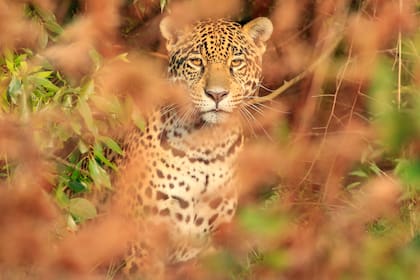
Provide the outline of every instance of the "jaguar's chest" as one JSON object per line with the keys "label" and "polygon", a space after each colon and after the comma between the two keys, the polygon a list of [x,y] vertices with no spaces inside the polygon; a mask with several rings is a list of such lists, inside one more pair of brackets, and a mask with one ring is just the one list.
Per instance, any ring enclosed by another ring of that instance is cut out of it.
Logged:
{"label": "jaguar's chest", "polygon": [[[216,202],[232,200],[222,209],[232,216],[234,208],[231,204],[236,203],[236,198],[233,194],[235,177],[235,164],[237,156],[241,149],[243,142],[241,131],[238,127],[213,127],[201,130],[191,126],[176,126],[176,121],[166,120],[156,116],[151,118],[144,132],[136,134],[135,139],[130,139],[131,142],[136,142],[140,144],[136,149],[127,149],[128,157],[135,158],[128,161],[135,173],[142,173],[139,184],[134,184],[135,196],[139,198],[138,206],[145,212],[167,218],[175,222],[181,231],[191,232],[190,226],[200,224],[202,220],[208,219],[221,209]],[[206,204],[215,200],[210,208]],[[208,231],[215,226],[209,225]],[[143,172],[137,171],[143,168]]]}
{"label": "jaguar's chest", "polygon": [[165,129],[163,127],[158,135],[152,135],[149,139],[153,142],[152,147],[146,152],[147,156],[151,161],[150,171],[155,171],[152,174],[152,181],[156,182],[157,189],[163,190],[174,195],[185,197],[189,197],[193,201],[199,200],[201,196],[210,195],[229,184],[233,177],[236,157],[242,146],[242,136],[237,131],[225,132],[209,131],[192,133],[184,128],[179,128]]}
{"label": "jaguar's chest", "polygon": [[123,171],[116,181],[117,187],[122,189],[121,201],[131,210],[129,214],[141,223],[148,221],[155,223],[165,223],[171,236],[172,250],[169,259],[172,263],[189,259],[199,253],[204,248],[209,233],[223,223],[229,222],[234,214],[237,202],[235,172],[236,160],[243,144],[243,137],[239,126],[217,126],[205,128],[195,125],[178,125],[177,119],[164,119],[159,113],[150,118],[145,130],[141,132],[137,130],[126,139],[127,143],[125,149],[126,157],[119,166]]}

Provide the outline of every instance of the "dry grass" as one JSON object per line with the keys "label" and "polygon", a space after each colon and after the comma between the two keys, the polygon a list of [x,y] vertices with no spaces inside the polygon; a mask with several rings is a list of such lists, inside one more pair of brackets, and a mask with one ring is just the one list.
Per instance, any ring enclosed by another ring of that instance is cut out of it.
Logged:
{"label": "dry grass", "polygon": [[[104,193],[109,179],[103,167],[95,174],[85,163],[106,166],[94,151],[99,146],[111,145],[108,140],[133,122],[141,127],[144,115],[154,107],[162,104],[186,101],[181,89],[169,86],[165,78],[164,42],[157,32],[162,9],[177,18],[180,25],[202,18],[225,17],[243,21],[258,16],[269,16],[275,29],[264,59],[264,77],[259,109],[254,112],[255,120],[245,122],[248,140],[240,159],[241,195],[239,211],[233,223],[222,228],[214,236],[216,250],[194,262],[166,269],[166,279],[258,279],[419,279],[420,271],[415,261],[420,257],[419,232],[420,150],[418,146],[420,131],[419,105],[420,58],[419,5],[416,1],[309,1],[169,1],[169,6],[160,7],[162,1],[51,1],[0,1],[0,41],[1,57],[0,88],[2,94],[0,120],[0,162],[1,166],[0,203],[0,279],[101,279],[114,277],[110,263],[119,258],[134,233],[129,223],[112,211],[94,217],[90,204],[81,209],[72,210],[72,200],[95,187]],[[54,71],[46,77],[54,86],[37,88],[40,79],[32,78],[45,69]]]}

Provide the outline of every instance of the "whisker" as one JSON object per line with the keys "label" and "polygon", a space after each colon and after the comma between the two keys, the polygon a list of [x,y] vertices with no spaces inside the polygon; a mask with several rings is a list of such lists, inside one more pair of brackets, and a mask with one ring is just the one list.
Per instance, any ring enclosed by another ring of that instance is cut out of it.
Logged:
{"label": "whisker", "polygon": [[184,106],[187,104],[183,104],[185,105],[183,106],[185,110],[183,110],[182,114],[177,120],[176,126],[180,127],[185,126],[186,126],[187,123],[191,118],[195,112],[196,108],[194,107]]}
{"label": "whisker", "polygon": [[272,111],[284,114],[290,114],[291,112],[289,111],[281,110],[272,106],[270,106],[266,104],[258,103],[257,105]]}
{"label": "whisker", "polygon": [[275,141],[272,138],[263,126],[252,114],[246,107],[243,107],[245,113],[246,111],[247,113],[253,121],[254,122],[258,125],[270,141]]}
{"label": "whisker", "polygon": [[253,126],[252,125],[249,119],[249,117],[247,113],[250,113],[243,109],[245,109],[245,108],[241,106],[240,108],[239,106],[239,111],[241,115],[246,122],[252,133],[253,137],[255,137],[256,139],[257,136]]}
{"label": "whisker", "polygon": [[175,104],[172,104],[165,106],[161,108],[162,115],[163,114],[165,114],[173,110],[174,108],[175,110]]}
{"label": "whisker", "polygon": [[189,113],[186,119],[187,120],[190,122],[193,121],[194,116],[196,113],[196,109],[197,111],[196,107],[192,107],[189,111]]}
{"label": "whisker", "polygon": [[247,107],[258,113],[262,116],[264,116],[264,111],[255,104],[246,104],[246,108]]}
{"label": "whisker", "polygon": [[[182,119],[186,113],[186,110],[180,110],[181,115],[178,114],[175,120],[174,126],[175,128],[182,127],[182,123],[183,121]],[[180,108],[183,109],[185,108]]]}
{"label": "whisker", "polygon": [[[256,105],[275,112],[285,114],[290,114],[290,111],[286,111],[278,109],[272,106],[270,106],[265,103],[251,103],[245,102],[245,105],[248,106],[254,106]],[[280,102],[269,101],[271,102],[281,104]]]}

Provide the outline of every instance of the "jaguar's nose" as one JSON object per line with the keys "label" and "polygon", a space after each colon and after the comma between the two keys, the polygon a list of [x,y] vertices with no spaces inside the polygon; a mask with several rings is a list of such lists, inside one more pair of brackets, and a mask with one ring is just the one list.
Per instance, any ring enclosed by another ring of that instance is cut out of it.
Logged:
{"label": "jaguar's nose", "polygon": [[205,94],[215,102],[217,106],[221,100],[222,100],[227,96],[229,92],[227,91],[215,91],[205,90]]}

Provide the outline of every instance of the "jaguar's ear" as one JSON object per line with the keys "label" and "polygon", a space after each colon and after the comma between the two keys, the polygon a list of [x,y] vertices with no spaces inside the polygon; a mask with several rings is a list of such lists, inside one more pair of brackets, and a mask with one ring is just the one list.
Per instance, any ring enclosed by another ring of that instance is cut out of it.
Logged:
{"label": "jaguar's ear", "polygon": [[269,39],[271,35],[273,30],[273,26],[271,20],[265,17],[259,17],[244,25],[243,28],[244,33],[248,34],[258,47],[262,48],[262,51],[264,51],[265,47],[264,43]]}
{"label": "jaguar's ear", "polygon": [[171,48],[171,46],[175,44],[178,40],[181,34],[178,24],[176,24],[173,20],[173,19],[168,16],[164,18],[163,18],[160,23],[160,30],[162,35],[165,39],[167,43],[166,46],[168,50],[168,52]]}

